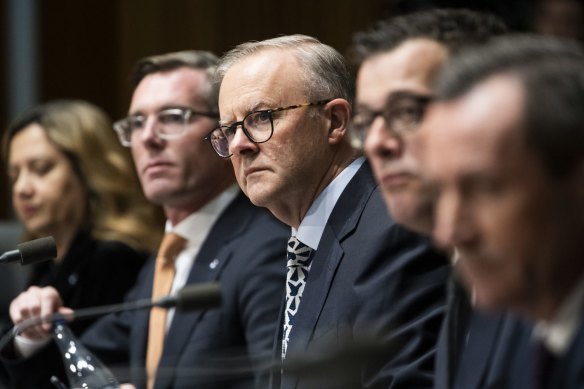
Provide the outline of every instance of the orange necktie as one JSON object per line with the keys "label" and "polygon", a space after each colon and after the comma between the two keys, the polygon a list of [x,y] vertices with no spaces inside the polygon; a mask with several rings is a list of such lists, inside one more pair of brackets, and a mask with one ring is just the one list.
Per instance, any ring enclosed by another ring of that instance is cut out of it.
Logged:
{"label": "orange necktie", "polygon": [[[171,289],[175,273],[175,258],[185,246],[186,240],[175,233],[167,233],[163,239],[156,260],[152,294],[152,299],[155,300],[168,295]],[[167,309],[155,308],[151,309],[149,321],[149,329],[147,349],[146,367],[148,376],[148,388],[152,389],[154,385],[156,371],[162,353],[166,328],[166,321]]]}

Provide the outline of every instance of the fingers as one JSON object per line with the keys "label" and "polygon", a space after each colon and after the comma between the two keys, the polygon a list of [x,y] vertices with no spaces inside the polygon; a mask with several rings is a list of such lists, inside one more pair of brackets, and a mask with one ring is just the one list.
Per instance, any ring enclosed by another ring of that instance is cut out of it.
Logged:
{"label": "fingers", "polygon": [[[57,312],[62,306],[62,301],[57,291],[52,287],[45,287],[43,288],[32,286],[15,298],[11,303],[9,311],[11,319],[14,324],[18,324],[29,318],[41,316],[44,317]],[[52,323],[43,323],[42,325],[34,326],[24,330],[21,335],[31,339],[44,339],[51,334]]]}

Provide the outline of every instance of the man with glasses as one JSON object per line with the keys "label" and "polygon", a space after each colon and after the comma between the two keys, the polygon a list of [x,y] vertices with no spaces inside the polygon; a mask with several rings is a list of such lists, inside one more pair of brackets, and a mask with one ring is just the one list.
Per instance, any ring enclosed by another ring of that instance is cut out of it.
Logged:
{"label": "man with glasses", "polygon": [[[398,226],[388,216],[368,164],[351,145],[348,134],[354,85],[350,69],[344,58],[332,48],[309,36],[291,35],[258,42],[243,43],[227,53],[220,62],[217,74],[220,84],[220,125],[206,137],[221,157],[230,157],[239,184],[255,205],[265,207],[292,229],[288,247],[288,268],[285,299],[274,354],[283,367],[272,378],[272,386],[284,388],[347,388],[376,387],[393,388],[430,387],[433,351],[441,318],[447,269],[445,260],[433,252],[427,240]],[[363,361],[353,353],[327,363],[326,353],[352,340],[355,347],[363,346],[364,339],[375,342],[376,354],[367,353]],[[311,363],[321,358],[321,364]]]}
{"label": "man with glasses", "polygon": [[363,141],[365,150],[381,188],[384,199],[390,212],[397,222],[422,233],[430,234],[433,227],[434,191],[420,175],[418,158],[415,153],[415,132],[423,116],[426,106],[433,96],[433,80],[450,55],[464,46],[481,43],[493,36],[505,32],[505,25],[497,18],[486,14],[465,10],[444,10],[436,9],[380,21],[369,30],[354,34],[352,52],[354,62],[358,68],[356,84],[356,113],[353,121],[355,129]]}
{"label": "man with glasses", "polygon": [[[492,37],[506,32],[504,24],[494,16],[466,10],[447,10],[435,9],[379,21],[371,30],[354,34],[352,52],[354,61],[357,66],[357,105],[354,126],[364,143],[364,147],[382,191],[387,208],[396,221],[414,230],[430,235],[434,227],[435,188],[422,176],[418,130],[427,106],[434,96],[434,80],[449,57],[465,46],[485,44]],[[461,362],[471,361],[465,371],[487,365],[481,357],[481,350],[486,350],[500,336],[505,323],[503,314],[472,313],[469,302],[457,280],[452,278],[450,282],[446,316],[439,340],[437,352],[435,386],[439,388],[450,387]],[[452,253],[452,247],[446,247],[445,252]]]}
{"label": "man with glasses", "polygon": [[[108,315],[94,325],[84,334],[82,341],[110,366],[131,366],[131,377],[119,377],[121,382],[128,380],[138,388],[265,388],[265,358],[270,359],[285,275],[282,254],[286,244],[287,229],[267,212],[252,205],[237,187],[229,161],[218,158],[203,138],[217,123],[217,89],[212,79],[218,58],[208,52],[188,51],[145,58],[137,63],[133,79],[135,85],[128,116],[114,124],[123,145],[130,147],[144,192],[149,200],[162,206],[167,217],[166,234],[157,258],[146,265],[126,300],[157,298],[177,291],[186,284],[213,281],[221,283],[222,305],[217,309],[182,313],[171,310],[166,314],[161,309],[134,311]],[[50,314],[60,308],[60,299],[54,290],[48,289],[38,295],[22,294],[13,304],[13,318],[24,319],[31,314]],[[50,387],[49,378],[42,373],[54,373],[52,364],[60,359],[46,356],[52,350],[45,348],[32,356],[28,362],[43,361],[44,366],[27,375],[31,365],[11,366],[16,385],[22,387]],[[45,339],[50,332],[50,324],[25,332],[24,337]]]}

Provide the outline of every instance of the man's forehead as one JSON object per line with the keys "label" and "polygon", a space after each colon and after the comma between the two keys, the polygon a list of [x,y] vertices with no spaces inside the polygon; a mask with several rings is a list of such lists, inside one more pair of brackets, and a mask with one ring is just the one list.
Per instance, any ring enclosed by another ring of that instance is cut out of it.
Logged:
{"label": "man's forehead", "polygon": [[219,98],[222,118],[231,114],[225,110],[234,110],[238,114],[249,112],[260,109],[274,108],[282,104],[296,104],[296,95],[304,91],[305,86],[298,72],[298,64],[289,58],[294,58],[290,53],[272,50],[266,50],[247,57],[235,63],[226,73],[222,81]]}
{"label": "man's forehead", "polygon": [[486,153],[494,157],[508,155],[510,150],[520,146],[513,139],[517,140],[521,139],[520,130],[523,105],[523,92],[518,83],[508,78],[494,78],[481,83],[459,98],[451,101],[436,102],[428,108],[421,130],[424,136],[424,147],[431,163],[449,160],[448,155],[452,154],[453,160],[459,152],[461,157],[469,157],[469,163],[473,161],[479,162],[478,157]]}
{"label": "man's forehead", "polygon": [[393,92],[410,92],[425,95],[431,94],[433,79],[435,74],[447,58],[448,52],[446,48],[437,42],[427,39],[410,39],[392,50],[372,56],[362,64],[357,77],[357,99],[358,105],[381,105]]}
{"label": "man's forehead", "polygon": [[144,77],[137,86],[133,94],[129,112],[133,113],[137,111],[153,111],[171,107],[181,106],[193,108],[199,108],[192,105],[204,105],[205,101],[201,94],[204,89],[203,86],[207,79],[204,71],[198,69],[181,68],[170,71],[152,73]]}

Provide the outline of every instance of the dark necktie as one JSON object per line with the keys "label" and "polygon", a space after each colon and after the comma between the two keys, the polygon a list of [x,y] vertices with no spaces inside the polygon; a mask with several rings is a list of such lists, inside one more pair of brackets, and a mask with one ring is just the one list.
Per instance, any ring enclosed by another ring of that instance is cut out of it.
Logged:
{"label": "dark necktie", "polygon": [[546,389],[550,388],[550,383],[554,367],[557,357],[552,354],[541,340],[536,344],[535,351],[535,364],[534,368],[535,382],[535,389]]}
{"label": "dark necktie", "polygon": [[282,359],[285,358],[291,331],[294,325],[295,317],[297,313],[305,286],[308,273],[312,257],[313,250],[301,242],[293,235],[288,241],[287,250],[287,268],[286,293],[286,305],[284,319],[282,345]]}
{"label": "dark necktie", "polygon": [[455,378],[459,363],[459,356],[463,349],[464,341],[468,333],[468,328],[471,311],[470,303],[467,295],[465,291],[455,275],[450,278],[448,285],[448,290],[446,314],[445,322],[447,326],[447,371],[446,373],[447,387],[452,388],[455,381]]}

